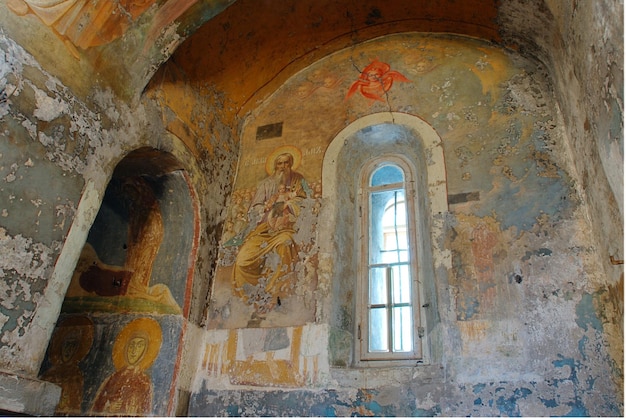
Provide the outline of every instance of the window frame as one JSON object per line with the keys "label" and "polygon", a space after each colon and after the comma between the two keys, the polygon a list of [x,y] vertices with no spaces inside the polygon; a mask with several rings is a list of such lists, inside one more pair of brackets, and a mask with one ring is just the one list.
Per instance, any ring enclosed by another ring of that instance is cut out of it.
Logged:
{"label": "window frame", "polygon": [[[420,304],[421,288],[419,278],[418,240],[419,236],[417,219],[419,207],[416,202],[417,195],[416,190],[415,171],[410,161],[400,155],[392,154],[385,154],[369,160],[364,164],[359,175],[357,209],[357,218],[359,222],[357,237],[360,243],[358,256],[355,337],[355,364],[366,366],[377,366],[406,364],[411,365],[424,362],[424,329],[421,324],[424,318]],[[395,190],[399,186],[404,186],[407,236],[409,251],[409,271],[411,275],[411,299],[413,330],[412,342],[413,350],[409,352],[394,352],[392,348],[385,352],[369,352],[369,310],[370,254],[370,194],[383,190]],[[394,165],[403,171],[405,181],[381,187],[377,186],[370,186],[372,176],[378,169],[388,165]]]}

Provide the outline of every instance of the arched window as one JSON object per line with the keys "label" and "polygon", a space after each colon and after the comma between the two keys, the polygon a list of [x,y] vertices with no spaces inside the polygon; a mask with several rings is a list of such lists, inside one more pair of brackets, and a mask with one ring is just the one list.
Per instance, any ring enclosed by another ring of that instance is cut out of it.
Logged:
{"label": "arched window", "polygon": [[447,274],[452,265],[449,252],[445,247],[445,225],[448,208],[446,171],[441,139],[430,125],[416,116],[395,112],[384,112],[359,118],[339,132],[327,149],[322,172],[323,202],[318,223],[320,242],[320,263],[318,274],[321,289],[329,289],[328,297],[320,301],[320,318],[327,316],[330,325],[329,360],[333,367],[353,367],[360,378],[374,377],[378,366],[419,366],[411,377],[439,373],[438,365],[442,358],[442,323],[438,308],[438,296],[447,294]]}
{"label": "arched window", "polygon": [[402,157],[391,155],[375,159],[364,166],[361,175],[360,196],[358,201],[361,237],[357,308],[357,335],[360,361],[393,360],[418,360],[422,358],[422,346],[420,340],[423,334],[420,320],[419,299],[419,282],[417,264],[417,242],[415,192],[413,176],[410,166]]}

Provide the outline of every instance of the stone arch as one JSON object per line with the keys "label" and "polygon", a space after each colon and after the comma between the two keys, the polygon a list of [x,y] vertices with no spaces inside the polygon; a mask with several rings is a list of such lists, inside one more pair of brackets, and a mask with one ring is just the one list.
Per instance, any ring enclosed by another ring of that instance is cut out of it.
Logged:
{"label": "stone arch", "polygon": [[[94,320],[88,327],[95,328],[93,348],[81,363],[85,382],[84,398],[73,396],[82,403],[58,414],[82,415],[92,413],[87,406],[92,406],[92,397],[107,369],[114,352],[112,343],[121,327],[139,316],[151,318],[164,332],[164,340],[155,351],[164,361],[156,360],[153,374],[154,400],[150,411],[140,412],[146,415],[171,415],[175,408],[176,398],[172,396],[180,384],[178,378],[182,356],[184,335],[191,310],[196,254],[199,242],[199,205],[196,193],[186,166],[178,155],[149,146],[135,149],[127,154],[117,163],[101,200],[91,199],[89,207],[82,210],[98,212],[96,216],[85,216],[85,221],[92,221],[84,238],[84,246],[66,292],[58,323],[70,321],[78,316],[86,316]],[[45,374],[54,362],[48,355],[42,364],[41,373]]]}
{"label": "stone arch", "polygon": [[[99,209],[88,234],[82,256],[94,265],[93,257],[102,269],[117,273],[118,279],[117,284],[101,283],[92,283],[84,279],[73,278],[66,295],[66,300],[74,296],[95,295],[103,297],[112,296],[132,296],[166,306],[154,308],[158,312],[188,315],[189,307],[189,293],[192,277],[193,253],[197,247],[198,219],[195,194],[182,164],[172,154],[150,147],[142,147],[128,153],[116,166],[106,189]],[[181,289],[171,281],[173,277],[184,283]],[[83,261],[79,260],[76,270],[87,269]],[[150,281],[166,285],[164,287],[156,287]],[[169,288],[170,302],[167,293],[165,287]]]}
{"label": "stone arch", "polygon": [[447,284],[447,268],[451,267],[450,254],[443,247],[444,220],[448,211],[446,174],[444,155],[441,139],[435,130],[422,119],[416,116],[397,112],[385,112],[368,115],[355,121],[336,135],[326,151],[322,168],[323,199],[324,205],[319,219],[326,220],[318,235],[327,234],[332,239],[320,241],[320,256],[322,261],[320,271],[321,286],[328,290],[324,314],[330,325],[330,363],[336,366],[352,365],[354,333],[353,317],[355,301],[351,284],[356,274],[355,270],[357,254],[355,243],[359,240],[354,231],[356,216],[354,191],[361,165],[383,153],[393,152],[405,155],[416,166],[416,185],[418,198],[419,230],[424,243],[418,251],[423,280],[422,289],[427,331],[430,343],[430,352],[425,348],[426,357],[430,363],[440,362],[442,354],[438,344],[441,337],[437,298],[438,292]]}

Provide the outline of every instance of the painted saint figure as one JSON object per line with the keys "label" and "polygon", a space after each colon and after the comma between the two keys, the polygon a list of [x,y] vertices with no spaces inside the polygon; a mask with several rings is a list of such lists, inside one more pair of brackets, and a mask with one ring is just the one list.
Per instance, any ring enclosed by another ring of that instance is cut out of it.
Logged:
{"label": "painted saint figure", "polygon": [[298,260],[298,249],[294,237],[294,224],[300,212],[300,204],[308,195],[309,188],[303,175],[293,170],[294,164],[294,155],[290,152],[283,152],[273,160],[273,173],[260,183],[252,200],[248,212],[251,231],[245,238],[238,252],[233,269],[233,281],[236,292],[248,303],[254,305],[257,312],[264,313],[269,311],[279,304],[280,298],[290,294],[290,288],[293,284],[295,266]]}
{"label": "painted saint figure", "polygon": [[155,320],[147,318],[139,318],[126,325],[119,334],[114,344],[112,357],[116,372],[107,378],[99,389],[91,413],[109,415],[122,415],[143,416],[152,413],[153,388],[150,376],[145,371],[152,365],[160,350],[162,339],[162,332],[160,326]]}
{"label": "painted saint figure", "polygon": [[176,308],[179,313],[181,311],[167,286],[163,284],[150,285],[152,275],[153,265],[163,241],[164,233],[163,219],[158,201],[153,190],[145,179],[140,176],[126,178],[122,188],[128,206],[129,214],[128,248],[124,268],[132,273],[127,294],[128,296],[142,298],[161,303]]}
{"label": "painted saint figure", "polygon": [[161,305],[161,309],[179,315],[182,311],[167,285],[160,283],[153,284],[153,268],[165,236],[164,222],[159,203],[154,191],[148,180],[141,176],[130,176],[121,181],[119,191],[115,195],[126,209],[128,216],[128,230],[126,240],[127,247],[124,266],[116,266],[103,263],[90,242],[85,243],[68,292],[70,296],[97,295],[103,297],[114,297],[123,296],[143,300]]}
{"label": "painted saint figure", "polygon": [[53,382],[61,387],[61,397],[54,413],[62,415],[80,415],[83,396],[83,374],[79,366],[80,361],[87,355],[92,345],[94,330],[92,321],[84,316],[76,316],[63,319],[56,327],[49,346],[48,353],[49,360],[52,365],[40,378],[46,381]]}
{"label": "painted saint figure", "polygon": [[55,32],[74,56],[79,59],[78,47],[84,49],[94,46],[106,44],[122,36],[133,22],[151,6],[156,0],[125,0],[121,1],[97,0],[88,2],[79,0],[7,0],[7,5],[10,10],[20,16],[32,13]]}

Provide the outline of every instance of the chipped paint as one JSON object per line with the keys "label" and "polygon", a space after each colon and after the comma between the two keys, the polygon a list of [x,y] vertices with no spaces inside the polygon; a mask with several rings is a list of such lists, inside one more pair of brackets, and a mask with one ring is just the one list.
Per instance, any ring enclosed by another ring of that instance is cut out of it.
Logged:
{"label": "chipped paint", "polygon": [[[149,312],[153,306],[128,303],[129,312],[113,313],[91,308],[101,350],[90,352],[84,362],[89,368],[82,413],[89,412],[104,377],[115,372],[113,343],[122,326],[145,309],[160,322],[166,340],[149,374],[155,393],[152,415],[438,416],[623,416],[623,267],[611,262],[622,258],[623,105],[621,50],[610,41],[618,24],[605,24],[620,6],[607,2],[514,1],[489,4],[500,17],[485,12],[482,30],[536,55],[542,62],[477,39],[443,34],[401,33],[358,43],[355,39],[367,39],[397,10],[379,6],[354,11],[349,39],[340,33],[331,43],[296,28],[325,26],[325,19],[284,22],[286,15],[272,11],[290,36],[272,31],[264,42],[247,13],[241,24],[226,17],[250,4],[242,0],[209,24],[160,71],[139,101],[145,80],[195,26],[193,12],[204,20],[228,2],[158,4],[106,52],[91,45],[80,61],[57,60],[60,76],[53,75],[0,29],[0,197],[0,251],[12,256],[0,258],[0,369],[35,377],[59,310],[79,253],[117,163],[131,150],[146,146],[173,153],[184,169],[197,202],[194,210],[172,206],[172,214],[198,218],[187,233],[178,235],[193,251],[175,260],[163,255],[157,286],[166,283],[184,315]],[[425,364],[370,369],[354,365],[354,288],[356,243],[354,236],[355,191],[348,182],[372,144],[390,140],[414,159],[419,170],[421,244],[419,255],[426,337]],[[240,246],[226,246],[248,220],[248,209],[237,208],[259,184],[272,151],[284,146],[299,148],[302,159],[298,168],[309,185],[288,241],[297,251],[288,264],[274,254],[265,261],[278,270],[288,267],[291,282],[278,297],[268,292],[272,307],[260,316],[234,293],[231,274]],[[358,85],[361,94],[350,95],[350,86],[372,62],[387,64],[396,83],[377,88],[376,81]],[[119,61],[105,59],[118,46],[126,63],[119,75],[107,68]],[[51,41],[48,54],[67,53],[67,46]],[[346,143],[359,142],[346,157],[337,159]],[[195,280],[177,288],[175,274]],[[37,35],[51,28],[41,23],[31,26]],[[12,31],[18,16],[3,16]],[[446,30],[445,22],[434,19],[431,24]],[[45,58],[39,45],[31,53]],[[452,11],[467,10],[469,2]]]}

